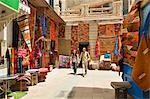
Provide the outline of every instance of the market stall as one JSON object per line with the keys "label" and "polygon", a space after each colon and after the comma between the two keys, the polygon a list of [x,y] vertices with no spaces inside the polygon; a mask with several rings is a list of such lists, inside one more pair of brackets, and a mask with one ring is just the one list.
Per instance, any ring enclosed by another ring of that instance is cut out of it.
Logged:
{"label": "market stall", "polygon": [[124,21],[124,28],[127,28],[128,32],[127,33],[123,33],[122,41],[123,57],[123,64],[122,68],[123,72],[123,76],[122,76],[124,81],[128,81],[131,85],[132,87],[128,89],[128,93],[134,97],[136,99],[148,99],[150,98],[149,91],[150,87],[149,83],[150,75],[149,69],[150,65],[149,63],[150,59],[149,45],[150,41],[149,33],[150,35],[150,3],[146,0],[140,1],[140,0],[134,4],[130,12]]}

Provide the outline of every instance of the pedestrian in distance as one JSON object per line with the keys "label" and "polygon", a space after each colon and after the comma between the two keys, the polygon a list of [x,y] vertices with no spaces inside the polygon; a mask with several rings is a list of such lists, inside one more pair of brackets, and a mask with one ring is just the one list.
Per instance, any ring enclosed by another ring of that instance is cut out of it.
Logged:
{"label": "pedestrian in distance", "polygon": [[77,52],[78,51],[74,49],[72,52],[71,56],[73,69],[75,75],[77,72],[77,67],[79,63],[79,56]]}
{"label": "pedestrian in distance", "polygon": [[80,58],[82,65],[83,70],[82,68],[83,71],[83,77],[87,74],[88,64],[88,63],[90,60],[90,55],[88,51],[87,52],[85,46],[82,50],[84,51],[82,52],[81,53]]}

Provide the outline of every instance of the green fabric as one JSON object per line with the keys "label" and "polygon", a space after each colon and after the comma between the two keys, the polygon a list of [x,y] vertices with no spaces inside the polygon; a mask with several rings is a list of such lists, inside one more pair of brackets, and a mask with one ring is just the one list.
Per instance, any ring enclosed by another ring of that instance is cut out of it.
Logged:
{"label": "green fabric", "polygon": [[14,96],[14,99],[20,99],[28,93],[26,92],[21,92],[17,91],[19,92],[13,92],[7,95],[10,96]]}
{"label": "green fabric", "polygon": [[18,12],[19,4],[19,0],[0,0],[0,4],[2,4],[11,9]]}

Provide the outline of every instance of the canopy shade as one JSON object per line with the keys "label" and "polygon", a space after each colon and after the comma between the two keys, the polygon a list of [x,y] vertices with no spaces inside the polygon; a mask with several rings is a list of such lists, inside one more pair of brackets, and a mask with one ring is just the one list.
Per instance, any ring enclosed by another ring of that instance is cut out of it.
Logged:
{"label": "canopy shade", "polygon": [[16,11],[18,11],[19,4],[19,0],[0,0],[0,4],[5,6],[10,9]]}
{"label": "canopy shade", "polygon": [[8,23],[13,19],[16,17],[16,13],[18,12],[19,4],[19,0],[0,0],[0,32],[4,27],[4,23],[6,27],[7,24]]}

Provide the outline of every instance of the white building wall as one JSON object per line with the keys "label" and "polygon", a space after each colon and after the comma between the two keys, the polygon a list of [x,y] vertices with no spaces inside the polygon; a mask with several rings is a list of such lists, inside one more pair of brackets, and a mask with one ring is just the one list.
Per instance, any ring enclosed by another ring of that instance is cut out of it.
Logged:
{"label": "white building wall", "polygon": [[[11,22],[7,24],[5,28],[1,31],[0,32],[0,42],[1,50],[0,48],[1,52],[1,56],[5,56],[6,51],[9,46],[12,46],[12,39],[13,35],[12,24],[13,26],[12,22]],[[5,75],[7,75],[7,71],[6,64],[7,66],[6,61],[6,59],[4,64],[1,64],[4,66],[1,66],[0,71],[0,76]]]}
{"label": "white building wall", "polygon": [[49,0],[45,0],[46,1],[49,5]]}
{"label": "white building wall", "polygon": [[13,34],[13,22],[11,22],[8,24],[7,33],[7,46],[12,46],[12,42],[13,38],[12,40]]}
{"label": "white building wall", "polygon": [[12,46],[12,39],[13,35],[12,31],[13,33],[12,26],[12,22],[8,23],[4,29],[0,32],[0,36],[1,46],[1,53],[3,56],[5,52],[7,48],[7,47]]}

